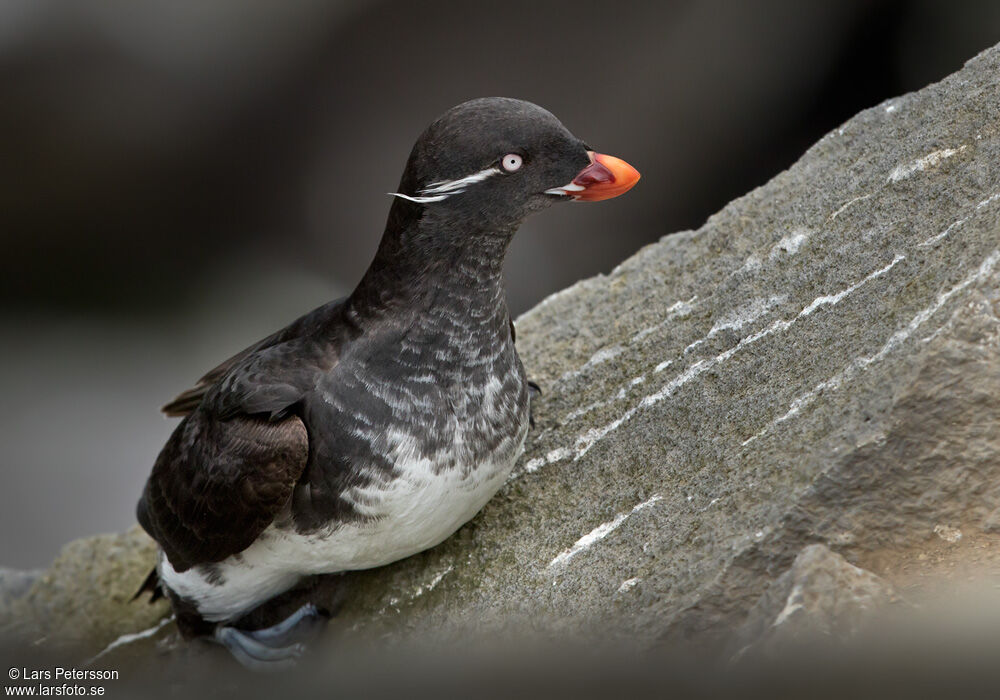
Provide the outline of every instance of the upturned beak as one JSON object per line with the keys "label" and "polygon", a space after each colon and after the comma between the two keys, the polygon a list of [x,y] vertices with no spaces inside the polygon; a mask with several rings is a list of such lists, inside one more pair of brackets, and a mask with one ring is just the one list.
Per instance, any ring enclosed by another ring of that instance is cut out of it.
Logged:
{"label": "upturned beak", "polygon": [[619,196],[633,187],[640,178],[639,172],[625,161],[613,156],[587,151],[592,162],[577,174],[571,182],[566,185],[546,190],[546,194],[569,196],[578,201],[599,201]]}

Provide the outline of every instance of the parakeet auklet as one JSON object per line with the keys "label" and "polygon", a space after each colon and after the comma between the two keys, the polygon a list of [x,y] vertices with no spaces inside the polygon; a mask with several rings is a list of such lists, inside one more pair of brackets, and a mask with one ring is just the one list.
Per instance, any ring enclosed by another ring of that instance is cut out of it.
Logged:
{"label": "parakeet auklet", "polygon": [[261,666],[280,663],[302,652],[292,641],[296,627],[316,613],[309,605],[270,629],[243,632],[232,625],[245,614],[312,575],[378,567],[437,545],[473,517],[503,484],[521,452],[529,424],[529,385],[514,344],[514,331],[503,293],[502,267],[507,247],[524,217],[560,200],[596,201],[623,194],[639,180],[638,172],[622,160],[593,152],[546,110],[525,101],[486,97],[463,103],[440,116],[418,139],[409,158],[375,258],[352,295],[320,307],[219,365],[163,409],[170,416],[184,416],[158,457],[137,507],[138,522],[161,545],[157,565],[144,588],[167,593],[185,636],[207,635],[224,644],[243,664]]}

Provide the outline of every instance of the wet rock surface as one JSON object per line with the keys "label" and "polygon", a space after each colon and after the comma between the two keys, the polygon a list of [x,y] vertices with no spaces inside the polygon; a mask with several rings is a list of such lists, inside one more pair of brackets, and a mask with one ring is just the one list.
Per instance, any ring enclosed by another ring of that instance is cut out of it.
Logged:
{"label": "wet rock surface", "polygon": [[[800,613],[833,634],[850,633],[857,611],[888,604],[893,571],[918,562],[923,548],[957,547],[972,533],[981,547],[997,549],[1000,498],[1000,56],[992,48],[940,83],[867,109],[816,144],[793,167],[719,212],[697,231],[675,234],[641,250],[608,275],[586,280],[544,301],[517,321],[519,347],[528,373],[543,387],[525,457],[510,480],[478,517],[441,546],[386,568],[344,576],[351,592],[332,627],[340,637],[388,634],[393,639],[456,638],[471,631],[501,630],[601,639],[647,649],[680,641],[718,651],[768,642],[761,630],[780,616],[795,586],[822,585],[816,615]],[[53,637],[95,646],[156,624],[166,609],[127,603],[153,560],[151,544],[136,532],[74,543],[13,607],[6,629],[33,625]]]}

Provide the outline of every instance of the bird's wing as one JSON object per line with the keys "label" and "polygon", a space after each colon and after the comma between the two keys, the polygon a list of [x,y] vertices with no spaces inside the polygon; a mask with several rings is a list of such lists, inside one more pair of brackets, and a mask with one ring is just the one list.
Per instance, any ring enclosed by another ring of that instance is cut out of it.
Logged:
{"label": "bird's wing", "polygon": [[335,332],[341,317],[342,299],[316,309],[213,369],[193,388],[164,408],[168,414],[186,414],[158,457],[137,508],[138,522],[162,547],[172,566],[180,572],[200,563],[217,562],[248,547],[265,530],[286,505],[309,459],[309,431],[295,409],[315,384],[316,374],[336,362],[336,333],[316,333],[322,328]]}
{"label": "bird's wing", "polygon": [[286,504],[307,463],[309,451],[307,430],[301,419],[292,415],[276,421],[260,416],[239,415],[228,420],[219,420],[201,406],[181,422],[158,457],[137,508],[138,519],[143,528],[158,542],[175,570],[183,571],[197,564],[220,561],[247,548],[268,526]]}
{"label": "bird's wing", "polygon": [[210,388],[215,384],[239,363],[257,351],[271,346],[280,341],[287,329],[282,329],[245,349],[220,364],[202,376],[194,386],[186,390],[162,407],[161,411],[168,416],[175,417],[188,415],[199,405]]}
{"label": "bird's wing", "polygon": [[184,416],[189,414],[202,403],[204,398],[214,386],[241,364],[246,362],[256,354],[267,349],[313,332],[340,311],[345,299],[341,298],[324,305],[301,317],[286,327],[257,342],[218,365],[199,379],[195,386],[186,390],[161,408],[162,412],[169,416]]}

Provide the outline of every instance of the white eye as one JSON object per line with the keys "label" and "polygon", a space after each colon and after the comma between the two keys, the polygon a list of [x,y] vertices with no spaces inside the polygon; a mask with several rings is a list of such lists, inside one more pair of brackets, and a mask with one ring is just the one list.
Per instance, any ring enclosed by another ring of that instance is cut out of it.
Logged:
{"label": "white eye", "polygon": [[522,156],[512,153],[504,156],[501,161],[503,169],[508,172],[514,172],[521,168],[523,161]]}

